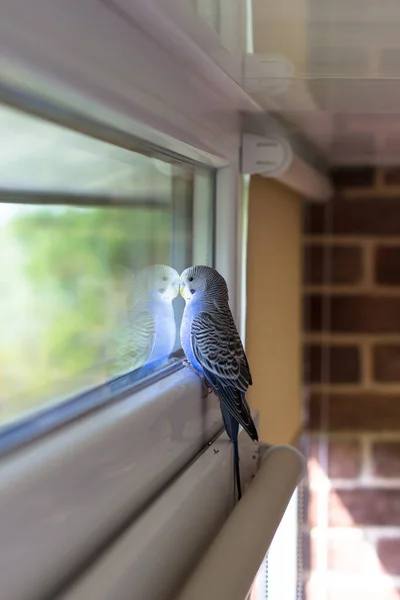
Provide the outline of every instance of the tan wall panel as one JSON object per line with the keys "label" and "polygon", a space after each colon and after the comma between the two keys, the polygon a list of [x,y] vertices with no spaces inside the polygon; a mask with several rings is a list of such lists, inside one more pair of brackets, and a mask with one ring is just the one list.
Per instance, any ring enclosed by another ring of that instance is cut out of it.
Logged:
{"label": "tan wall panel", "polygon": [[281,0],[277,3],[264,0],[252,0],[254,53],[277,53],[282,54],[293,62],[296,72],[307,71],[307,48],[308,44],[307,37],[307,19],[308,13],[306,0]]}
{"label": "tan wall panel", "polygon": [[253,378],[253,385],[249,391],[248,397],[252,407],[260,410],[260,438],[269,443],[284,443],[293,442],[301,425],[301,344],[300,339],[301,318],[300,314],[301,300],[301,199],[297,194],[275,181],[256,176],[251,179],[249,194],[249,218],[247,272],[247,316],[246,349]]}

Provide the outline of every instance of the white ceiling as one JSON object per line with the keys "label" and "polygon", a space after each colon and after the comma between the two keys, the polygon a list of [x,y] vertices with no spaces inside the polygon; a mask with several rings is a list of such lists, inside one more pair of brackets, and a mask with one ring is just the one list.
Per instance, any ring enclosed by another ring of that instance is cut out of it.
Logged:
{"label": "white ceiling", "polygon": [[[288,58],[286,69],[288,77],[283,76],[277,81],[265,76],[264,89],[255,90],[253,69],[247,69],[247,88],[255,99],[264,104],[266,108],[275,110],[294,124],[319,147],[331,164],[400,164],[400,0],[285,0],[276,4],[265,0],[253,0],[254,27],[260,19],[265,31],[265,47]],[[299,31],[303,33],[305,52],[288,57],[289,37],[295,38]],[[268,45],[268,37],[274,40]],[[253,51],[258,52],[256,43]]]}

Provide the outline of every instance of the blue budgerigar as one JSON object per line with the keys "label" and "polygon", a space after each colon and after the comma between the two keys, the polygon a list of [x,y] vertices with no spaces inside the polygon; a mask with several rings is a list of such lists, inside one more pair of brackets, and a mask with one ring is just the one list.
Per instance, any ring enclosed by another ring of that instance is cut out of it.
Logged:
{"label": "blue budgerigar", "polygon": [[240,423],[252,440],[258,440],[258,434],[245,395],[252,381],[249,365],[229,305],[229,296],[226,281],[217,271],[207,266],[194,266],[185,270],[181,275],[181,293],[186,303],[181,328],[181,343],[187,358],[192,367],[204,376],[210,388],[220,399],[222,415],[225,427],[234,447],[234,465],[239,500],[241,496],[238,443],[238,430]]}
{"label": "blue budgerigar", "polygon": [[141,270],[134,278],[123,325],[123,330],[119,340],[118,351],[120,357],[119,366],[123,371],[156,366],[166,360],[172,352],[176,341],[176,326],[173,305],[173,301],[179,293],[179,286],[180,280],[177,271],[166,265],[153,265]]}

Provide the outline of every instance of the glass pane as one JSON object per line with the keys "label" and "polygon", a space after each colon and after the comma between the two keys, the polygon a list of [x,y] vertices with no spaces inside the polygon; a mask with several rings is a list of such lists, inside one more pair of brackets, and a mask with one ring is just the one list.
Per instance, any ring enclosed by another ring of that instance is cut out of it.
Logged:
{"label": "glass pane", "polygon": [[196,12],[216,33],[220,34],[220,10],[221,0],[192,0],[192,5]]}
{"label": "glass pane", "polygon": [[[165,361],[174,349],[179,348],[179,330],[183,301],[178,292],[178,274],[201,256],[202,262],[212,265],[213,257],[213,172],[185,163],[129,151],[0,105],[0,127],[2,142],[0,155],[0,423],[5,423],[28,411],[37,409],[99,384],[123,372],[137,369],[140,376]],[[201,210],[198,181],[201,181]],[[164,265],[163,270],[153,265]]]}
{"label": "glass pane", "polygon": [[241,61],[244,50],[242,36],[243,38],[245,27],[245,7],[243,3],[237,0],[191,0],[191,4],[195,12],[207,25],[211,29],[218,35],[220,42],[225,50],[233,57],[239,58]]}

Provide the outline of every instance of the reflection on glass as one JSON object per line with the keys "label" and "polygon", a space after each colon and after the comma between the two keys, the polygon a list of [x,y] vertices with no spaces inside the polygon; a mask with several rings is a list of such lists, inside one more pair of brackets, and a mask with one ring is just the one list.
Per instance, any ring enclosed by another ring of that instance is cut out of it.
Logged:
{"label": "reflection on glass", "polygon": [[179,275],[177,271],[166,265],[154,265],[141,270],[133,279],[131,288],[132,296],[127,298],[126,314],[118,339],[118,353],[120,357],[117,363],[122,372],[142,368],[142,374],[147,366],[155,367],[162,363],[173,351],[177,334],[173,302],[179,292]]}
{"label": "reflection on glass", "polygon": [[[223,61],[224,70],[232,71],[235,77],[241,72],[242,63],[245,51],[245,36],[247,3],[242,0],[191,0],[191,7],[197,16],[210,31],[205,34],[205,38],[209,38],[209,43],[203,49],[209,52],[213,55],[216,52],[215,58]],[[219,48],[216,44],[215,33],[217,36]],[[212,33],[215,35],[209,36],[208,33]]]}
{"label": "reflection on glass", "polygon": [[[124,371],[162,362],[180,342],[172,323],[179,329],[182,299],[177,293],[176,272],[189,265],[193,258],[193,238],[199,239],[199,226],[204,227],[205,217],[198,226],[193,218],[195,183],[200,174],[209,183],[208,188],[212,194],[213,173],[181,162],[169,161],[125,150],[5,107],[0,107],[0,129],[2,133],[0,162],[0,423],[4,423],[22,414],[102,383]],[[204,195],[204,205],[208,207],[212,227],[212,199]],[[212,244],[209,232],[205,230],[204,237]],[[207,254],[212,260],[212,247]]]}
{"label": "reflection on glass", "polygon": [[212,28],[215,32],[219,34],[220,32],[221,4],[221,0],[192,0],[192,5],[198,15],[206,22],[208,26]]}

